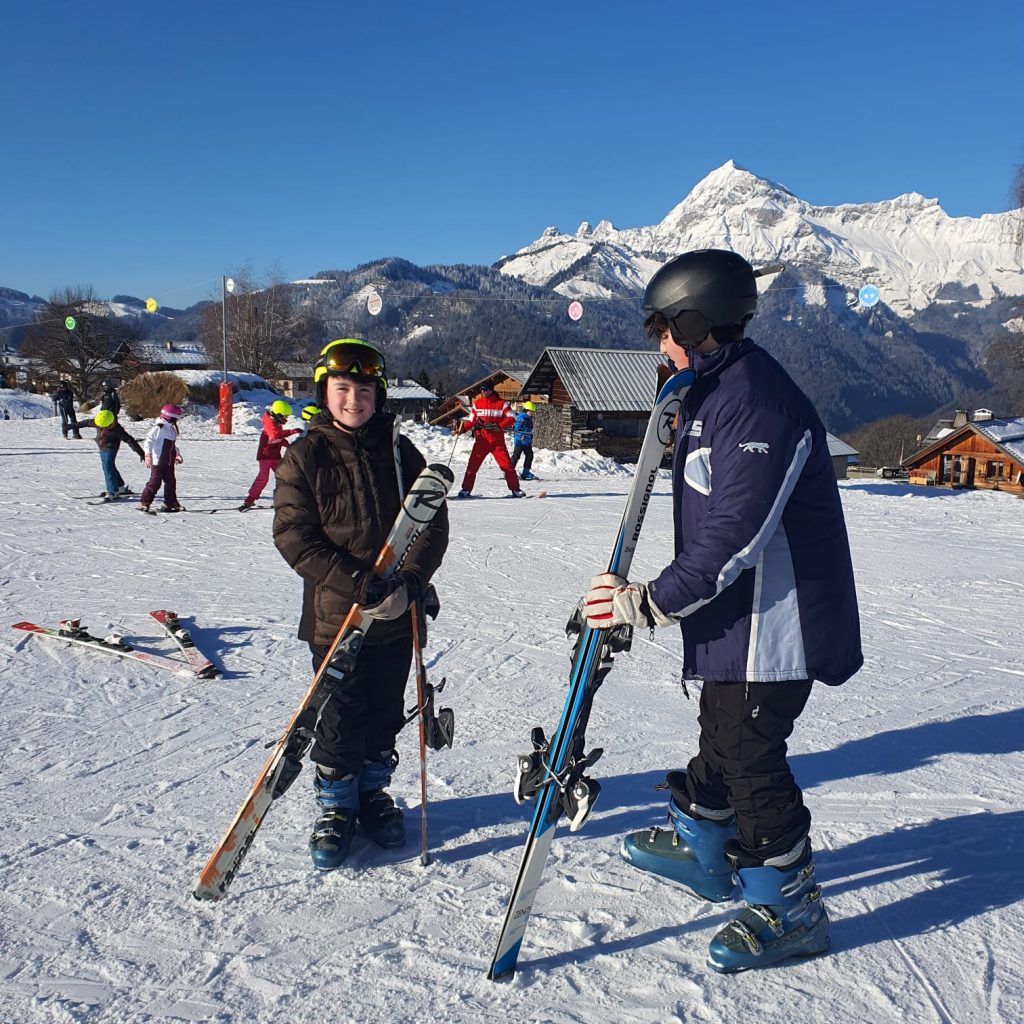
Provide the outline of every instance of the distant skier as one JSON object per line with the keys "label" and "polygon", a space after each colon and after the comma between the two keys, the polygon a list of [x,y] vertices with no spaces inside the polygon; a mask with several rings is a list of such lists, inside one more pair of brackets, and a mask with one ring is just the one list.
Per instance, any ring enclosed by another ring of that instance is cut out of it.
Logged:
{"label": "distant skier", "polygon": [[303,422],[303,426],[302,430],[304,434],[308,433],[311,423],[320,413],[319,407],[316,404],[310,403],[303,407],[300,413],[300,417]]}
{"label": "distant skier", "polygon": [[482,462],[489,454],[493,457],[504,474],[510,497],[525,497],[520,487],[519,479],[512,465],[506,445],[504,431],[515,423],[509,403],[500,398],[492,387],[485,386],[473,403],[469,414],[454,427],[457,433],[473,433],[475,439],[458,498],[466,498],[471,496],[477,473]]}
{"label": "distant skier", "polygon": [[140,461],[145,462],[145,452],[138,442],[124,430],[112,410],[100,409],[92,421],[83,424],[83,426],[97,428],[96,442],[99,449],[105,484],[104,502],[114,502],[117,497],[131,493],[116,467],[116,457],[122,441],[140,456]]}
{"label": "distant skier", "polygon": [[284,425],[293,412],[291,405],[280,399],[275,401],[262,414],[262,427],[257,450],[258,472],[239,511],[244,512],[249,510],[256,504],[272,473],[275,473],[282,459],[282,449],[287,446],[287,438],[303,432],[297,428],[284,430]]}
{"label": "distant skier", "polygon": [[140,496],[139,510],[148,513],[153,499],[162,484],[164,497],[161,511],[174,513],[183,511],[177,500],[175,466],[183,462],[183,458],[177,447],[177,441],[179,434],[178,421],[182,415],[182,409],[173,403],[162,406],[159,420],[148,432],[143,443],[145,451],[145,464],[151,470],[150,477]]}
{"label": "distant skier", "polygon": [[515,419],[513,435],[514,445],[511,461],[513,468],[517,467],[520,456],[524,456],[523,471],[520,475],[520,479],[528,481],[536,479],[531,470],[534,455],[533,448],[533,413],[536,409],[536,404],[528,400],[523,403],[522,408]]}
{"label": "distant skier", "polygon": [[[314,370],[320,413],[305,436],[289,448],[278,470],[273,531],[275,546],[305,581],[298,636],[309,644],[317,670],[352,605],[358,602],[374,621],[359,652],[355,668],[334,690],[321,712],[310,757],[317,766],[313,785],[320,811],[309,843],[313,864],[322,871],[338,867],[348,856],[357,821],[374,842],[388,849],[405,845],[404,815],[387,791],[398,760],[394,742],[404,722],[404,693],[412,656],[410,604],[424,596],[448,545],[448,509],[442,508],[413,544],[397,573],[387,581],[375,579],[372,567],[401,506],[393,434],[394,415],[383,412],[387,383],[384,355],[373,346],[357,339],[338,339],[324,347]],[[425,459],[404,434],[399,445],[402,488],[409,488],[425,465]]]}
{"label": "distant skier", "polygon": [[629,582],[608,572],[594,578],[584,601],[588,625],[595,628],[682,626],[685,676],[701,680],[699,750],[686,769],[668,773],[670,828],[638,831],[623,839],[622,856],[638,868],[669,878],[714,903],[732,899],[735,879],[747,907],[712,938],[708,963],[715,971],[733,972],[823,952],[829,947],[829,922],[815,878],[809,832],[811,819],[786,759],[786,743],[817,679],[832,686],[844,683],[863,665],[855,584],[845,523],[823,425],[810,401],[772,357],[743,335],[757,303],[756,278],[749,263],[734,253],[711,249],[686,253],[668,262],[652,277],[644,295],[645,326],[678,369],[692,364],[697,376],[677,425],[674,462],[675,557],[652,582]]}
{"label": "distant skier", "polygon": [[75,439],[81,439],[75,409],[75,397],[68,381],[62,380],[54,393],[53,398],[61,418],[61,427],[63,436],[66,440],[70,431]]}
{"label": "distant skier", "polygon": [[101,409],[113,412],[115,416],[119,416],[122,405],[120,398],[114,386],[113,382],[109,379],[104,379],[101,384],[103,391],[101,396],[100,405]]}

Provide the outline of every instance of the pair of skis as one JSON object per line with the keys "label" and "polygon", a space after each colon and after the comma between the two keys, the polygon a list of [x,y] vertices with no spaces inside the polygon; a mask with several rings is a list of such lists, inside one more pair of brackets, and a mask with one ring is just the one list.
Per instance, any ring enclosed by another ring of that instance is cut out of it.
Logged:
{"label": "pair of skis", "polygon": [[[273,749],[241,807],[198,878],[193,894],[197,899],[215,901],[224,896],[241,865],[271,804],[286,792],[301,770],[303,757],[312,743],[319,713],[329,697],[333,686],[353,671],[364,636],[374,621],[357,603],[351,607],[325,658],[281,736],[273,744]],[[453,472],[445,465],[435,464],[424,468],[404,497],[401,510],[374,565],[374,574],[382,580],[393,575],[411,546],[441,508],[454,480]]]}
{"label": "pair of skis", "polygon": [[163,656],[136,650],[119,634],[115,633],[103,638],[90,634],[78,619],[62,620],[56,630],[25,621],[13,624],[13,628],[27,632],[37,637],[54,639],[78,645],[177,674],[188,674],[203,678],[211,678],[219,673],[214,664],[196,648],[188,631],[182,628],[175,612],[160,610],[149,613],[177,644],[187,662]]}
{"label": "pair of skis", "polygon": [[[585,732],[595,695],[611,667],[614,654],[630,647],[631,629],[593,629],[576,613],[566,630],[578,634],[572,657],[569,690],[558,726],[549,741],[540,727],[532,731],[533,751],[518,758],[515,796],[518,802],[532,798],[537,800],[522,858],[488,976],[492,980],[505,980],[514,974],[521,946],[560,816],[565,813],[574,832],[585,823],[600,790],[599,784],[585,774],[603,753],[599,748],[585,753]],[[661,380],[607,571],[627,577],[664,453],[673,436],[675,421],[695,376],[688,368]]]}

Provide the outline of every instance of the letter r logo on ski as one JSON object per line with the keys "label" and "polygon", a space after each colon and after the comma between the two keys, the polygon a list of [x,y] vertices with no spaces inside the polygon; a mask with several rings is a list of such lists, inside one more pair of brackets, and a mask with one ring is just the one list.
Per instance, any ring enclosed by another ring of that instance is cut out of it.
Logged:
{"label": "letter r logo on ski", "polygon": [[748,453],[764,454],[768,454],[769,446],[769,442],[753,441],[739,443],[738,447]]}

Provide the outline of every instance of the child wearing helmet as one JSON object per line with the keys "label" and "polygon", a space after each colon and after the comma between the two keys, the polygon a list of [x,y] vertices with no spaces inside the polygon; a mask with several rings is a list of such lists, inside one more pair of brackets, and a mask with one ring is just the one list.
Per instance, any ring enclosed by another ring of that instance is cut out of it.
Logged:
{"label": "child wearing helmet", "polygon": [[274,401],[264,412],[261,419],[262,427],[257,450],[258,472],[239,511],[245,512],[251,509],[259,498],[272,473],[276,473],[282,458],[282,450],[287,444],[287,437],[302,433],[298,428],[284,429],[284,425],[292,414],[292,406],[280,399]]}
{"label": "child wearing helmet", "polygon": [[150,506],[158,490],[163,486],[164,499],[160,510],[167,512],[179,512],[183,510],[177,500],[175,466],[183,462],[183,458],[177,447],[177,441],[179,434],[178,421],[182,415],[182,409],[173,403],[162,406],[157,422],[147,433],[143,442],[146,466],[150,469],[150,477],[140,496],[139,510],[152,515]]}
{"label": "child wearing helmet", "polygon": [[387,382],[384,356],[376,347],[358,339],[338,339],[324,347],[314,371],[320,414],[312,420],[307,435],[290,446],[277,472],[273,534],[278,551],[303,579],[303,601],[298,637],[308,643],[318,669],[351,606],[358,603],[373,621],[352,670],[335,688],[320,713],[310,757],[316,765],[314,792],[320,811],[308,846],[314,865],[323,871],[338,867],[347,857],[358,824],[375,844],[395,849],[405,843],[404,815],[387,791],[398,760],[394,742],[404,722],[404,693],[412,656],[411,603],[429,599],[430,580],[439,567],[448,543],[448,510],[441,509],[411,547],[398,572],[387,582],[375,579],[372,568],[400,508],[402,497],[427,463],[408,437],[400,435],[395,449],[394,416],[384,411]]}
{"label": "child wearing helmet", "polygon": [[679,255],[656,272],[645,291],[646,328],[678,370],[689,365],[697,374],[677,423],[673,471],[674,557],[652,581],[631,583],[608,572],[594,578],[583,600],[588,625],[595,628],[682,626],[684,678],[701,680],[698,750],[685,769],[668,773],[670,827],[638,830],[624,838],[620,854],[638,869],[676,881],[710,902],[727,902],[737,894],[746,905],[710,942],[708,965],[717,972],[735,972],[825,952],[829,946],[829,920],[815,879],[808,811],[786,759],[788,739],[811,694],[813,681],[842,685],[863,665],[856,593],[847,533],[824,428],[811,402],[775,359],[745,334],[757,302],[756,273],[745,259],[729,251],[709,249]]}
{"label": "child wearing helmet", "polygon": [[123,441],[139,455],[140,461],[145,462],[145,452],[137,441],[124,430],[113,411],[106,409],[100,409],[92,420],[81,425],[88,427],[94,427],[97,431],[96,442],[98,447],[105,484],[105,490],[101,496],[105,503],[114,502],[117,497],[131,493],[116,467],[116,456]]}
{"label": "child wearing helmet", "polygon": [[521,410],[516,417],[513,430],[514,447],[511,460],[513,468],[517,467],[520,456],[524,456],[523,469],[520,478],[527,481],[536,479],[531,470],[533,459],[533,414],[536,409],[536,404],[528,399],[522,405]]}

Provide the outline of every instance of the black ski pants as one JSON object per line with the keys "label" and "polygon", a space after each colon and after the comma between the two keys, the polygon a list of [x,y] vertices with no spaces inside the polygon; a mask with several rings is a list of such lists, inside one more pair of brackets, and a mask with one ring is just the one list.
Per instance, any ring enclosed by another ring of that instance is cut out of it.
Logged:
{"label": "black ski pants", "polygon": [[76,439],[80,439],[79,425],[77,421],[76,413],[73,406],[68,408],[61,404],[59,408],[61,419],[61,425],[62,433],[65,439],[68,437],[70,431]]}
{"label": "black ski pants", "polygon": [[512,455],[512,464],[514,468],[517,466],[520,455],[524,455],[524,460],[523,467],[525,472],[530,472],[532,465],[534,454],[532,445],[526,445],[515,443]]}
{"label": "black ski pants", "polygon": [[[360,772],[365,760],[380,760],[382,753],[391,751],[405,720],[404,694],[412,657],[412,637],[409,633],[380,646],[365,643],[357,655],[354,671],[336,687],[321,711],[310,759],[315,763],[334,770],[341,775]],[[310,644],[314,670],[319,669],[328,649]]]}
{"label": "black ski pants", "polygon": [[705,682],[701,693],[699,715],[699,753],[689,763],[685,780],[690,803],[713,810],[731,809],[735,812],[740,850],[740,867],[760,866],[768,859],[789,852],[809,830],[811,818],[803,803],[802,794],[787,763],[787,740],[810,695],[812,682],[803,680],[768,683]]}

